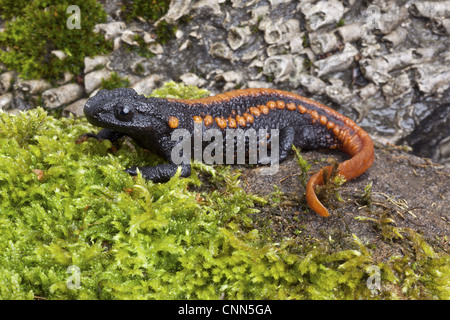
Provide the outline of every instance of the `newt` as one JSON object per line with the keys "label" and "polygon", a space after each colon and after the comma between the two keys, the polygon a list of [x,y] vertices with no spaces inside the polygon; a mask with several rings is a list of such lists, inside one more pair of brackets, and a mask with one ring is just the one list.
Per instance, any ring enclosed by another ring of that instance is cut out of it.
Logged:
{"label": "newt", "polygon": [[[135,176],[138,169],[144,178],[157,182],[166,182],[177,172],[178,166],[171,159],[172,149],[180,142],[170,139],[175,129],[184,129],[193,134],[194,124],[201,125],[202,130],[217,129],[223,132],[227,129],[241,129],[245,132],[251,128],[256,130],[265,129],[279,129],[279,162],[283,161],[291,151],[293,145],[302,149],[339,149],[351,157],[339,164],[338,171],[347,181],[358,177],[371,167],[374,161],[374,145],[369,135],[353,121],[332,109],[312,100],[293,93],[274,89],[242,89],[198,99],[183,99],[149,98],[138,94],[131,88],[121,88],[112,90],[102,90],[88,100],[83,109],[89,123],[104,128],[96,134],[87,134],[86,136],[114,141],[125,135],[131,138],[141,147],[163,156],[170,163],[147,167],[139,167],[133,166],[125,171]],[[329,212],[319,201],[315,192],[315,187],[324,184],[324,169],[331,174],[331,165],[314,173],[307,182],[306,197],[309,207],[318,214],[325,217],[329,216]],[[190,163],[181,163],[181,177],[188,177],[191,173]],[[269,136],[267,142],[270,146],[271,141]]]}

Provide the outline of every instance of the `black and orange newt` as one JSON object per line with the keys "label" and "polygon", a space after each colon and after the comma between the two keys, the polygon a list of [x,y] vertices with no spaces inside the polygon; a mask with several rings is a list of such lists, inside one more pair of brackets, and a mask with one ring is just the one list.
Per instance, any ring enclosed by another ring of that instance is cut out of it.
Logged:
{"label": "black and orange newt", "polygon": [[[145,178],[157,182],[167,181],[176,173],[178,166],[171,161],[171,151],[178,142],[170,140],[173,130],[181,128],[193,134],[195,124],[201,125],[203,129],[217,129],[221,130],[232,129],[279,129],[279,161],[285,160],[293,145],[305,149],[339,149],[352,157],[338,165],[339,174],[350,180],[359,176],[372,166],[374,159],[374,147],[371,137],[350,119],[319,103],[293,93],[271,89],[251,89],[237,90],[206,98],[186,100],[180,99],[148,98],[138,94],[132,89],[121,88],[109,91],[103,89],[85,103],[84,112],[90,123],[105,128],[97,134],[89,134],[99,139],[107,139],[113,141],[124,135],[131,137],[138,145],[166,158],[171,163],[150,167],[131,167],[125,171],[135,176],[138,168]],[[310,177],[307,185],[306,196],[309,207],[321,216],[329,216],[328,210],[319,202],[315,192],[315,187],[324,183],[323,168]],[[191,174],[190,164],[181,164],[181,177],[187,177]],[[331,172],[331,167],[327,167],[327,172]]]}

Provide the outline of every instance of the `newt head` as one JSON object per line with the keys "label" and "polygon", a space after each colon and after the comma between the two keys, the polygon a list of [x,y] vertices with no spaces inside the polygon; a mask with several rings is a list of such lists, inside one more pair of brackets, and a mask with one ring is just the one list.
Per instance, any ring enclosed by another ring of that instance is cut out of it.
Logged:
{"label": "newt head", "polygon": [[147,98],[139,94],[134,90],[130,88],[120,88],[111,90],[101,90],[94,96],[88,99],[84,107],[84,113],[88,121],[92,124],[100,127],[117,131],[128,135],[141,134],[163,127],[163,122],[156,107],[158,103],[158,99],[154,98]]}

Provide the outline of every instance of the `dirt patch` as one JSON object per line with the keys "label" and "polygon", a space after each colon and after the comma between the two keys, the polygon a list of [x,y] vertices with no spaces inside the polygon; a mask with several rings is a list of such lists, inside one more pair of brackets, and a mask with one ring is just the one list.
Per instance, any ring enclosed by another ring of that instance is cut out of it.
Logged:
{"label": "dirt patch", "polygon": [[[261,207],[261,213],[254,217],[255,227],[267,230],[272,238],[294,238],[300,243],[311,241],[328,241],[341,249],[347,248],[352,245],[353,234],[363,241],[373,252],[377,260],[383,260],[394,254],[400,254],[405,248],[398,241],[402,236],[397,231],[406,232],[409,228],[422,235],[426,241],[439,250],[448,251],[448,237],[450,233],[450,169],[391,147],[385,147],[378,144],[375,151],[376,158],[373,166],[361,176],[344,184],[340,189],[343,202],[336,200],[332,203],[324,204],[330,211],[330,217],[324,218],[311,211],[306,205],[305,190],[299,179],[299,167],[294,156],[282,163],[277,174],[270,176],[261,176],[259,168],[243,168],[242,184],[246,191],[261,195],[275,197],[276,185],[283,194],[279,202]],[[338,152],[328,152],[310,151],[301,154],[312,165],[311,173],[325,166],[327,157],[333,157],[340,161],[346,160],[346,156]],[[371,198],[371,205],[362,205],[364,188],[372,181]]]}

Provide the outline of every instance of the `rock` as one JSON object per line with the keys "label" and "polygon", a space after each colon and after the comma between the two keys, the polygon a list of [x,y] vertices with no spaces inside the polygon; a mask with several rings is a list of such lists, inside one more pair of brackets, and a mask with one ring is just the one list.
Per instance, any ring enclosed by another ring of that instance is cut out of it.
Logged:
{"label": "rock", "polygon": [[126,24],[123,22],[117,21],[119,22],[112,22],[103,24],[99,24],[95,25],[94,30],[94,32],[101,32],[105,34],[105,39],[107,40],[111,40],[121,35],[126,29]]}
{"label": "rock", "polygon": [[212,44],[209,51],[212,56],[214,57],[223,59],[228,60],[232,60],[233,58],[233,54],[230,49],[227,45],[221,42],[217,42],[213,44]]}
{"label": "rock", "polygon": [[202,79],[195,74],[191,73],[186,73],[180,76],[180,80],[186,85],[191,86],[201,87],[205,85],[206,81],[207,80]]}
{"label": "rock", "polygon": [[270,57],[265,60],[263,70],[264,74],[274,77],[274,80],[280,80],[284,77],[290,75],[294,70],[293,56],[289,54],[285,55],[279,55]]}
{"label": "rock", "polygon": [[7,92],[11,87],[15,72],[13,71],[7,71],[9,72],[4,72],[1,74],[0,75],[0,95],[1,95]]}
{"label": "rock", "polygon": [[87,100],[85,97],[84,99],[80,99],[72,103],[63,109],[62,114],[64,117],[68,117],[71,115],[78,117],[80,117],[84,116],[84,106]]}
{"label": "rock", "polygon": [[42,93],[42,98],[44,103],[47,108],[53,109],[63,105],[74,101],[80,98],[84,95],[84,91],[83,87],[79,85],[74,83],[70,83],[59,87],[47,90]]}
{"label": "rock", "polygon": [[337,23],[342,19],[344,12],[344,8],[341,2],[334,0],[330,0],[328,1],[321,1],[309,7],[304,7],[303,13],[306,19],[306,26],[309,31],[314,31],[323,26],[328,24]]}
{"label": "rock", "polygon": [[325,90],[326,95],[333,101],[339,105],[343,105],[347,103],[353,98],[354,94],[345,86],[343,81],[339,79],[329,79],[332,85],[326,87]]}
{"label": "rock", "polygon": [[168,12],[161,18],[157,21],[163,21],[163,20],[169,23],[173,23],[178,20],[189,12],[192,0],[171,0]]}
{"label": "rock", "polygon": [[167,79],[161,75],[156,74],[152,74],[152,75],[146,77],[132,85],[131,88],[132,88],[139,94],[149,95],[156,87],[161,86],[164,81],[164,79],[168,80]]}
{"label": "rock", "polygon": [[6,110],[10,107],[12,103],[13,95],[13,94],[9,92],[2,95],[0,95],[0,110]]}
{"label": "rock", "polygon": [[125,30],[121,35],[121,40],[129,45],[134,46],[139,46],[139,43],[135,40],[138,35],[138,34],[130,30]]}
{"label": "rock", "polygon": [[18,79],[17,84],[16,82],[15,87],[16,89],[29,94],[34,95],[39,94],[45,90],[49,89],[51,87],[50,83],[44,80],[28,80]]}
{"label": "rock", "polygon": [[318,77],[331,73],[345,70],[349,68],[354,61],[354,57],[358,54],[358,50],[352,45],[346,42],[343,52],[335,54],[324,59],[318,60],[313,63],[317,68],[316,72]]}
{"label": "rock", "polygon": [[300,82],[300,83],[305,89],[307,91],[312,94],[324,94],[325,92],[326,85],[321,79],[311,75],[310,74],[302,73],[299,78]]}
{"label": "rock", "polygon": [[228,33],[228,35],[227,40],[229,45],[232,50],[236,50],[248,42],[251,34],[250,28],[247,26],[245,27],[231,27]]}
{"label": "rock", "polygon": [[85,75],[84,82],[85,90],[87,94],[89,94],[93,92],[93,91],[101,86],[101,81],[110,78],[112,72],[105,68],[98,70],[92,72]]}
{"label": "rock", "polygon": [[100,66],[106,66],[109,61],[109,57],[105,55],[99,55],[101,56],[89,57],[85,57],[84,60],[84,72],[85,74],[90,72],[94,70],[96,68]]}
{"label": "rock", "polygon": [[446,17],[450,17],[450,1],[416,1],[410,5],[409,12],[415,16],[423,17],[433,19]]}

